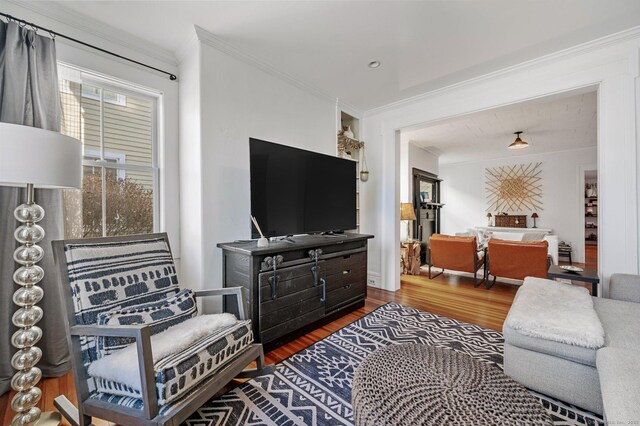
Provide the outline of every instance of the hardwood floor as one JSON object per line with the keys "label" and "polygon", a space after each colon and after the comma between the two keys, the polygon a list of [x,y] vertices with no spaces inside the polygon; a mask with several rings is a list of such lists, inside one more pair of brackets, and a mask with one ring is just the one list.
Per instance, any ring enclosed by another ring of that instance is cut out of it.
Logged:
{"label": "hardwood floor", "polygon": [[[488,291],[483,285],[475,289],[471,278],[446,273],[434,279],[428,279],[425,272],[418,276],[402,275],[400,291],[391,292],[373,288],[369,288],[367,300],[364,307],[340,318],[266,354],[267,363],[276,363],[318,341],[388,302],[393,301],[412,307],[500,331],[518,287],[517,286],[498,282]],[[71,372],[63,377],[46,379],[40,383],[43,393],[41,408],[45,410],[53,410],[53,398],[62,393],[75,403],[75,392]],[[0,396],[0,419],[2,425],[9,424],[13,414],[9,408],[10,395]],[[95,426],[103,426],[112,424],[104,421],[95,421]],[[228,388],[234,387],[241,382],[235,381]]]}

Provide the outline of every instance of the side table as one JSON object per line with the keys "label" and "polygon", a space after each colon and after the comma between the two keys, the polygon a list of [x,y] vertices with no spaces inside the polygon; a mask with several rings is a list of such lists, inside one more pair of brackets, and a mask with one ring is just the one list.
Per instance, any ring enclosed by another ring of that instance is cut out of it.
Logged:
{"label": "side table", "polygon": [[420,257],[421,245],[420,241],[408,241],[404,242],[401,242],[401,268],[402,274],[419,275],[420,271],[421,262]]}
{"label": "side table", "polygon": [[548,270],[548,279],[564,279],[574,281],[586,282],[591,283],[591,296],[598,297],[598,291],[599,277],[596,271],[587,269],[585,269],[581,272],[571,272],[563,269],[556,265],[551,265]]}
{"label": "side table", "polygon": [[563,257],[567,258],[568,257],[570,265],[572,264],[572,249],[571,245],[564,243],[560,243],[558,247],[558,257]]}

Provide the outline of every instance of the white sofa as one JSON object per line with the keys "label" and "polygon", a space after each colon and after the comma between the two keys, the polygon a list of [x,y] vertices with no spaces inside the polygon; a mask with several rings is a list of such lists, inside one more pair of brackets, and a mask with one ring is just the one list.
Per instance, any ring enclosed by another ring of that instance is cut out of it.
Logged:
{"label": "white sofa", "polygon": [[554,264],[558,265],[558,249],[559,243],[558,236],[551,233],[551,230],[544,229],[524,228],[515,228],[482,227],[468,229],[468,232],[477,234],[479,244],[491,237],[504,240],[515,241],[539,241],[546,240],[548,243],[548,253],[551,257]]}
{"label": "white sofa", "polygon": [[[524,335],[505,324],[503,328],[505,342],[504,351],[504,365],[505,373],[531,389],[603,415],[610,424],[629,425],[640,422],[640,276],[621,274],[612,274],[609,284],[609,298],[592,297],[595,310],[605,332],[605,346],[595,350]],[[518,304],[518,294],[513,305]]]}

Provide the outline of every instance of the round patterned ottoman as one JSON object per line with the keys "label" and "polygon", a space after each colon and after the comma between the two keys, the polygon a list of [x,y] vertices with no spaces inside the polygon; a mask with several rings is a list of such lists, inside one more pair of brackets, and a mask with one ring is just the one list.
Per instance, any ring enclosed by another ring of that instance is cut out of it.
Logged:
{"label": "round patterned ottoman", "polygon": [[553,425],[551,419],[538,400],[522,386],[505,375],[497,368],[450,349],[440,348],[422,344],[403,344],[386,347],[368,355],[355,372],[352,389],[352,402],[356,426],[405,425]]}

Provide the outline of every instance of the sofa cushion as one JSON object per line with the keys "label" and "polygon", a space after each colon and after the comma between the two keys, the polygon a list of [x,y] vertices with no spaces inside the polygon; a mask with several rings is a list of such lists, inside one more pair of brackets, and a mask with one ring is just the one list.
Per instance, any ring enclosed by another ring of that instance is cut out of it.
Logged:
{"label": "sofa cushion", "polygon": [[565,359],[574,362],[590,366],[595,367],[596,363],[596,350],[543,339],[524,335],[513,329],[506,324],[503,327],[503,333],[505,341],[513,346]]}
{"label": "sofa cushion", "polygon": [[524,232],[521,241],[525,242],[540,241],[544,240],[544,239],[547,234],[546,232]]}
{"label": "sofa cushion", "polygon": [[640,350],[640,305],[635,303],[603,298],[593,298],[594,302],[594,306],[602,324],[605,332],[605,346],[629,349]]}
{"label": "sofa cushion", "polygon": [[640,419],[640,359],[636,350],[632,350],[609,347],[597,351],[597,368],[601,386],[605,417],[609,424],[636,424]]}
{"label": "sofa cushion", "polygon": [[507,241],[523,241],[524,233],[520,232],[505,232],[493,231],[492,234],[492,238],[494,238]]}
{"label": "sofa cushion", "polygon": [[[190,319],[153,337],[151,342],[154,355],[154,366],[158,403],[162,405],[171,403],[187,394],[192,388],[217,371],[240,352],[247,348],[253,341],[251,329],[251,321],[235,321],[230,325],[226,325],[202,336],[192,330],[201,328],[208,321],[205,317],[215,317],[215,315],[207,315]],[[123,349],[92,364],[88,371],[95,379],[98,392],[112,395],[136,398],[141,398],[140,374],[137,363],[121,360],[128,349]],[[165,354],[166,350],[153,350],[159,343],[164,348],[164,342],[156,341],[169,332],[180,349],[173,353]],[[191,336],[180,339],[175,333],[191,333],[198,340],[186,342]],[[112,366],[115,360],[115,364],[128,364],[128,368],[115,370]],[[137,355],[134,347],[133,356]]]}
{"label": "sofa cushion", "polygon": [[[197,315],[197,304],[192,290],[186,288],[175,295],[164,300],[122,308],[118,308],[98,315],[97,321],[99,325],[150,325],[150,330],[152,335],[156,334]],[[125,337],[98,337],[98,356],[102,357],[133,343],[136,339]]]}

